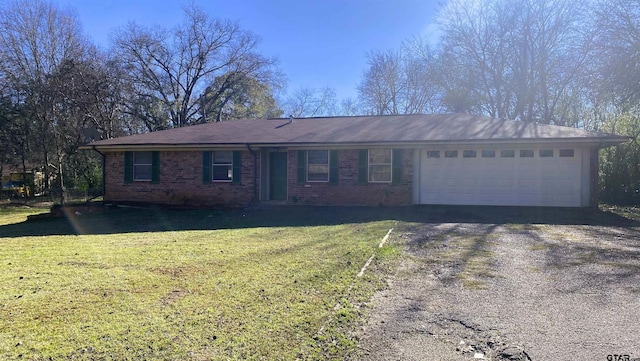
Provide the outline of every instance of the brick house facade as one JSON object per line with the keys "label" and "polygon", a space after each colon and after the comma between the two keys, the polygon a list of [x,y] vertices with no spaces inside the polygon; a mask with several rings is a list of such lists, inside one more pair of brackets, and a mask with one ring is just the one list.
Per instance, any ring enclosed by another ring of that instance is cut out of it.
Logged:
{"label": "brick house facade", "polygon": [[240,207],[259,202],[298,205],[401,205],[424,204],[575,207],[598,206],[598,149],[626,142],[629,137],[545,124],[491,118],[466,114],[407,115],[336,117],[296,119],[252,119],[203,124],[93,142],[80,148],[100,152],[104,157],[104,202],[131,203],[135,202],[197,207]]}
{"label": "brick house facade", "polygon": [[[125,152],[105,152],[105,202],[126,203],[153,203],[179,206],[200,207],[208,206],[219,207],[242,207],[254,202],[270,200],[262,195],[261,174],[267,170],[261,166],[261,158],[247,150],[239,151],[241,164],[239,182],[203,182],[203,150],[198,150],[170,151],[158,151],[158,181],[125,181]],[[283,203],[305,205],[408,205],[412,203],[413,149],[405,149],[401,151],[401,182],[363,182],[359,177],[359,150],[353,149],[337,150],[338,158],[338,183],[299,181],[298,160],[301,150],[287,150],[287,196]]]}

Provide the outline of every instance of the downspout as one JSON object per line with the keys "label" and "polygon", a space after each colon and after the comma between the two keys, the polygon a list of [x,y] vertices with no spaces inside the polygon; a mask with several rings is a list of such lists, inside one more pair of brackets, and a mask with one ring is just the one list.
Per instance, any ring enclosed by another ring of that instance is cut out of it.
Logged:
{"label": "downspout", "polygon": [[[103,205],[104,203],[104,199],[106,186],[106,182],[105,161],[105,157],[104,153],[101,152],[94,146],[91,148],[95,151],[101,156],[102,170],[102,187]],[[89,199],[90,201],[98,197],[94,197],[90,199]]]}
{"label": "downspout", "polygon": [[249,202],[249,205],[254,203],[258,198],[258,185],[257,181],[258,177],[258,165],[257,161],[258,157],[257,153],[252,149],[250,144],[248,142],[246,145],[247,148],[254,157],[254,193],[252,198]]}
{"label": "downspout", "polygon": [[590,164],[591,172],[590,176],[592,179],[590,182],[590,187],[592,187],[589,202],[589,207],[596,209],[600,208],[599,207],[600,199],[600,181],[599,174],[600,167],[599,154],[600,150],[604,148],[604,142],[601,137],[597,146],[593,148],[593,154],[591,155]]}

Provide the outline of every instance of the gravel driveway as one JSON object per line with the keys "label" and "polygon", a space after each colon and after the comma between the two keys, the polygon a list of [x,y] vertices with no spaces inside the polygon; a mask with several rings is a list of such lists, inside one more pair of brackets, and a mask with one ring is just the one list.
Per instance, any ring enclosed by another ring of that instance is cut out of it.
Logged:
{"label": "gravel driveway", "polygon": [[504,360],[640,360],[640,224],[600,213],[583,223],[580,216],[569,215],[569,221],[550,216],[535,224],[527,223],[530,218],[503,216],[483,217],[481,212],[452,223],[435,222],[425,213],[425,222],[405,223],[395,230],[396,242],[403,242],[407,251],[400,268],[390,281],[389,288],[375,296],[369,318],[360,331],[361,360],[454,360],[477,359]]}

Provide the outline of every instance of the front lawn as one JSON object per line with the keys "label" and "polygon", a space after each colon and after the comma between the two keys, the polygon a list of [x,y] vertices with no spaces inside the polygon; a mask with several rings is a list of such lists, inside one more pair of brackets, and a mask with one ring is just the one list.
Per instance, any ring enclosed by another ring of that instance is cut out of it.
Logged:
{"label": "front lawn", "polygon": [[394,258],[394,248],[377,249],[380,240],[394,223],[389,220],[371,220],[354,213],[317,212],[308,209],[283,212],[268,210],[247,212],[235,211],[177,211],[134,209],[91,213],[75,212],[64,218],[25,222],[26,215],[43,210],[2,206],[0,213],[0,359],[57,360],[141,360],[312,359],[341,358],[356,348],[349,332],[360,311],[359,306],[383,285],[384,272],[374,269],[361,278],[355,277],[372,253],[378,252],[379,258],[372,267],[379,267]]}

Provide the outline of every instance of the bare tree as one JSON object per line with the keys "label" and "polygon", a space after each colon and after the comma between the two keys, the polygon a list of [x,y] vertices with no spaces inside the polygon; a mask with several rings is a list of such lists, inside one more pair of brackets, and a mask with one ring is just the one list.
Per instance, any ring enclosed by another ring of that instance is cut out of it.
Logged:
{"label": "bare tree", "polygon": [[64,126],[66,119],[58,116],[57,108],[63,96],[50,85],[52,77],[63,69],[65,63],[74,59],[84,59],[90,47],[80,31],[79,23],[73,12],[61,10],[55,6],[42,0],[16,0],[5,5],[0,11],[0,74],[10,84],[12,101],[21,105],[26,114],[26,118],[32,122],[24,132],[23,136],[34,136],[34,149],[38,149],[45,174],[45,183],[49,180],[50,169],[54,169],[60,192],[60,202],[65,203],[64,168],[65,157],[69,154],[66,148]]}
{"label": "bare tree", "polygon": [[368,68],[358,89],[361,102],[369,109],[369,112],[377,115],[390,114],[398,114],[398,107],[399,93],[402,89],[403,84],[401,80],[401,56],[398,52],[389,51],[377,53],[373,52],[367,55]]}
{"label": "bare tree", "polygon": [[640,204],[640,108],[637,104],[640,100],[640,3],[635,0],[602,0],[595,12],[596,23],[594,30],[596,35],[597,57],[593,60],[594,67],[590,84],[594,92],[593,115],[600,130],[630,136],[630,141],[614,147],[603,149],[600,153],[601,172],[600,177],[602,197],[604,201],[620,204]]}
{"label": "bare tree", "polygon": [[331,88],[327,87],[319,89],[311,88],[300,88],[295,91],[285,99],[283,107],[286,115],[291,115],[295,117],[333,116],[337,114],[337,103],[335,90]]}
{"label": "bare tree", "polygon": [[585,73],[587,62],[593,52],[586,14],[588,9],[586,3],[563,0],[451,0],[441,13],[439,21],[443,31],[442,50],[442,72],[449,70],[448,78],[443,84],[450,107],[464,108],[468,111],[500,118],[508,118],[566,125],[571,122],[563,111],[572,106],[565,103],[580,100],[580,79]]}
{"label": "bare tree", "polygon": [[359,98],[367,113],[380,115],[387,114],[404,114],[434,112],[440,109],[440,90],[436,85],[435,56],[425,41],[418,38],[404,43],[399,51],[372,52],[367,55],[368,67],[358,88]]}
{"label": "bare tree", "polygon": [[348,116],[355,116],[360,115],[365,113],[361,110],[361,106],[356,99],[349,97],[341,99],[340,106],[339,115]]}
{"label": "bare tree", "polygon": [[604,0],[597,9],[596,16],[598,59],[598,75],[597,82],[601,90],[619,103],[625,103],[633,107],[640,99],[640,2],[631,0]]}
{"label": "bare tree", "polygon": [[210,95],[219,90],[222,95],[229,93],[221,89],[211,89],[216,85],[227,88],[236,86],[221,82],[216,82],[216,78],[225,77],[226,81],[240,81],[249,77],[263,84],[274,84],[279,75],[275,67],[276,61],[260,55],[257,51],[258,37],[250,32],[241,29],[237,23],[225,20],[213,19],[193,4],[185,8],[185,21],[172,29],[156,28],[145,28],[132,23],[117,32],[115,37],[114,52],[124,63],[127,79],[131,83],[134,100],[126,104],[128,113],[132,116],[141,118],[150,130],[184,126],[192,123],[212,120],[214,119],[201,119],[203,113],[200,108],[205,91]]}

